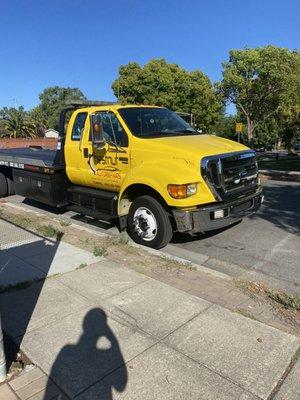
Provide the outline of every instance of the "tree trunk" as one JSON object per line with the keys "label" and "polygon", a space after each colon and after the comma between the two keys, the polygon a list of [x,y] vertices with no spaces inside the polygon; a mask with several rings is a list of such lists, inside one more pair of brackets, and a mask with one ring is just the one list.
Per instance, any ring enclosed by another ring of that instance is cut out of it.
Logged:
{"label": "tree trunk", "polygon": [[246,116],[247,120],[247,129],[248,141],[248,145],[251,149],[253,146],[253,134],[254,126],[253,122],[250,118],[249,115]]}

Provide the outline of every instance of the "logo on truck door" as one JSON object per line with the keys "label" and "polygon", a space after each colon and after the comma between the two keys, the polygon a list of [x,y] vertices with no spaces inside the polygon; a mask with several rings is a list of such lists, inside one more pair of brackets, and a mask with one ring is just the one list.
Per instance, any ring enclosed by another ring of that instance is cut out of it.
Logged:
{"label": "logo on truck door", "polygon": [[[119,161],[123,164],[128,164],[128,157],[120,157],[116,156],[114,157],[110,156],[106,156],[100,157],[93,154],[89,154],[88,159],[88,164],[93,174],[99,176],[103,177],[107,177],[117,179],[121,179],[120,170],[118,167]],[[103,168],[99,168],[99,165],[103,166]]]}

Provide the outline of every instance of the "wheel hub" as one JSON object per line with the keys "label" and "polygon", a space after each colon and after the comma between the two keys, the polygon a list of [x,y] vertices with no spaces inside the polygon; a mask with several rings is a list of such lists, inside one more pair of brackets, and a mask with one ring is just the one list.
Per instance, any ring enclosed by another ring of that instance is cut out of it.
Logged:
{"label": "wheel hub", "polygon": [[139,207],[135,212],[133,218],[133,226],[134,230],[139,237],[143,238],[143,240],[150,241],[154,239],[157,233],[157,223],[155,218],[153,214],[150,210],[145,207]]}

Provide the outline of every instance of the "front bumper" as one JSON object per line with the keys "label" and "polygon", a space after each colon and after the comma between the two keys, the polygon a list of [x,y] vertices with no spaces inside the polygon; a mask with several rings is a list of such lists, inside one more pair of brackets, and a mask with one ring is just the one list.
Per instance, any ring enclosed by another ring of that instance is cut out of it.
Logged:
{"label": "front bumper", "polygon": [[[202,232],[218,229],[231,225],[245,217],[257,211],[260,207],[263,201],[262,189],[261,189],[255,193],[237,200],[219,203],[207,206],[200,207],[195,210],[173,210],[173,213],[178,231],[181,232],[193,233]],[[224,210],[224,218],[215,218],[215,212],[219,210]]]}

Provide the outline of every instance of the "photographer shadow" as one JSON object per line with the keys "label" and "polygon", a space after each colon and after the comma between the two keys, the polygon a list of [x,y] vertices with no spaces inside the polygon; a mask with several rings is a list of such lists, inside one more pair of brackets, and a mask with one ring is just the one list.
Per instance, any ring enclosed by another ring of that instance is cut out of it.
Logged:
{"label": "photographer shadow", "polygon": [[[127,383],[127,371],[122,353],[117,339],[108,324],[106,314],[101,308],[92,308],[85,316],[83,322],[83,332],[77,344],[68,344],[62,348],[52,366],[50,377],[45,394],[44,400],[53,399],[59,400],[63,398],[61,394],[53,397],[53,381],[65,389],[66,394],[71,398],[82,399],[90,398],[96,400],[113,400],[113,389],[119,392],[124,391]],[[90,386],[86,387],[86,376],[95,371],[102,378]],[[114,369],[113,366],[119,366]]]}

